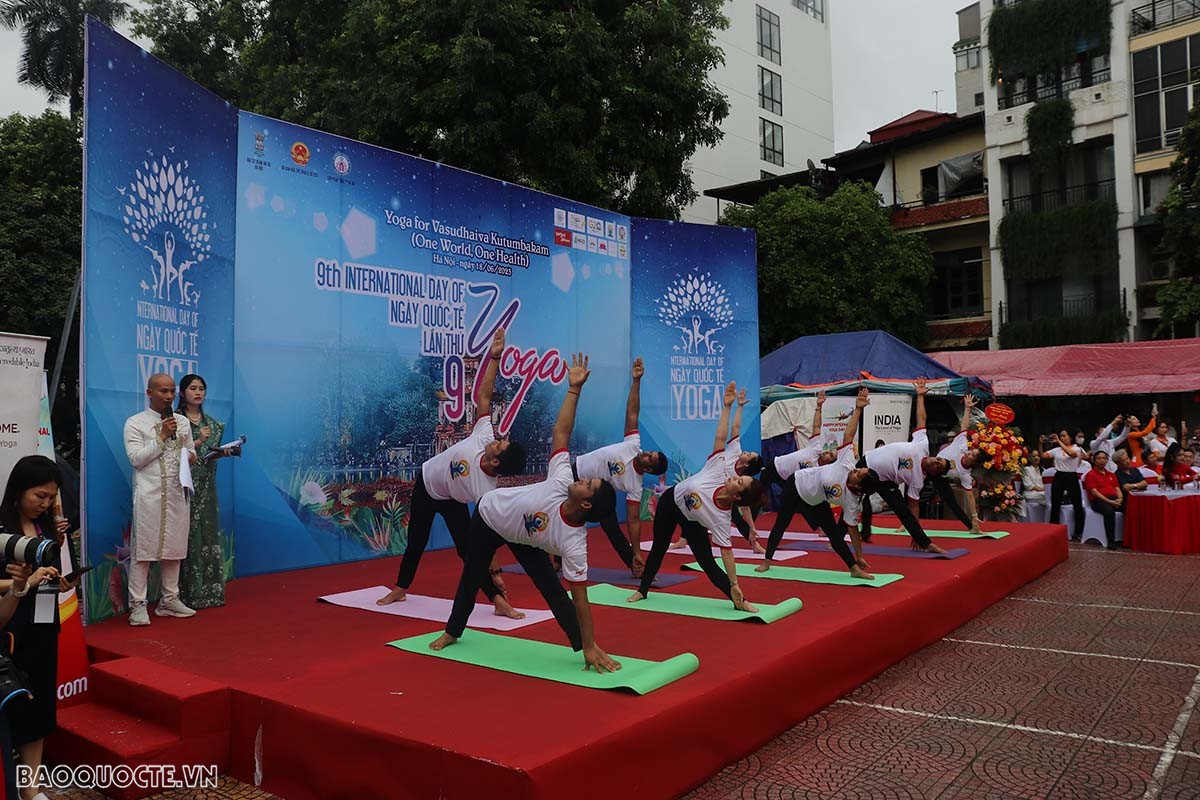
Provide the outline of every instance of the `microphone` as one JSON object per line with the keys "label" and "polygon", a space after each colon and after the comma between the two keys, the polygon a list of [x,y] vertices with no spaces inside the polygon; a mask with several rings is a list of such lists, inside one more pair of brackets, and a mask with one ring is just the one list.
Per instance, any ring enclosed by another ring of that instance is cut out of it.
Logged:
{"label": "microphone", "polygon": [[[160,418],[164,421],[173,418],[173,413],[171,408],[168,405],[161,413]],[[175,439],[176,435],[173,431],[168,438],[171,439]]]}

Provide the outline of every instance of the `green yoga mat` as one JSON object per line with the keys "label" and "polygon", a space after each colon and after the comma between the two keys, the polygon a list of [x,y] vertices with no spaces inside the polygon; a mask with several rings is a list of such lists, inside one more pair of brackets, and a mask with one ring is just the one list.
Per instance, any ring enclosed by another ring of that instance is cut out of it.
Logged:
{"label": "green yoga mat", "polygon": [[[978,534],[957,530],[937,530],[925,528],[925,533],[932,538],[986,539],[1001,539],[1009,536],[1010,532],[1002,531],[985,531]],[[872,535],[889,535],[908,536],[907,530],[902,529],[898,530],[890,528],[883,528],[872,526]]]}
{"label": "green yoga mat", "polygon": [[[882,587],[900,580],[905,576],[898,574],[875,573],[873,581],[852,577],[848,572],[797,567],[773,566],[769,571],[762,573],[757,572],[754,564],[737,563],[737,575],[745,577],[797,581],[810,583],[853,586]],[[700,571],[702,567],[695,562],[683,565],[684,569]]]}
{"label": "green yoga mat", "polygon": [[462,639],[440,651],[432,650],[427,646],[441,635],[441,631],[389,642],[389,646],[413,653],[557,682],[598,689],[629,689],[642,696],[695,672],[700,663],[692,653],[684,653],[660,662],[610,654],[623,668],[615,672],[602,674],[592,670],[584,670],[583,656],[567,646],[528,640],[469,629]]}
{"label": "green yoga mat", "polygon": [[739,621],[744,620],[757,620],[768,624],[802,610],[802,602],[796,598],[790,598],[778,604],[755,604],[760,609],[756,614],[734,609],[729,600],[654,592],[645,599],[636,603],[627,602],[631,590],[606,584],[596,584],[588,587],[588,596],[591,603],[601,605],[719,620]]}

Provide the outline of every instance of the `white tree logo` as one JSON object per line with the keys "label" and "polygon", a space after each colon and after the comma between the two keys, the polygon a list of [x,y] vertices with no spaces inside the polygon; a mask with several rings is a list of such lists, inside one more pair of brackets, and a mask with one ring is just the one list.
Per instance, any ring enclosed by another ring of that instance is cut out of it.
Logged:
{"label": "white tree logo", "polygon": [[711,354],[723,352],[724,347],[714,338],[715,334],[732,324],[734,316],[728,300],[727,292],[708,272],[702,275],[678,276],[657,301],[658,316],[661,322],[680,331],[682,344],[674,346],[674,350],[689,354]]}
{"label": "white tree logo", "polygon": [[186,277],[187,272],[210,256],[212,248],[209,225],[200,186],[184,173],[188,166],[188,161],[171,163],[165,154],[161,158],[144,161],[142,169],[135,171],[135,178],[128,186],[117,188],[123,198],[122,221],[127,235],[151,254],[150,266],[152,283],[141,280],[140,285],[144,293],[152,293],[156,299],[171,301],[174,297],[185,306],[198,305],[199,292]]}

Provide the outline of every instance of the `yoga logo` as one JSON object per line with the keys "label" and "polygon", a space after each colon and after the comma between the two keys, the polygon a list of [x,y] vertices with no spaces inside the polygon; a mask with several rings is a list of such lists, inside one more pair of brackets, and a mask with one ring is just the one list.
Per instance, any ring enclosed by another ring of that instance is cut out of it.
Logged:
{"label": "yoga logo", "polygon": [[210,256],[212,233],[204,204],[205,198],[198,183],[185,174],[189,162],[170,162],[164,154],[159,160],[152,157],[135,170],[135,177],[128,186],[118,187],[121,218],[126,234],[150,254],[151,282],[142,280],[139,284],[144,294],[152,294],[155,299],[178,302],[187,307],[198,305],[200,293],[186,277],[187,272]]}
{"label": "yoga logo", "polygon": [[675,280],[656,301],[659,320],[664,324],[681,332],[681,344],[672,347],[675,352],[686,354],[703,354],[710,355],[723,352],[724,348],[714,336],[733,323],[733,314],[727,293],[723,286],[706,272],[702,275],[676,276]]}
{"label": "yoga logo", "polygon": [[449,469],[450,469],[450,476],[452,480],[458,478],[465,478],[470,474],[469,463],[465,460],[459,460],[457,461],[451,462]]}
{"label": "yoga logo", "polygon": [[544,512],[537,512],[537,513],[524,515],[524,525],[527,535],[532,536],[543,532],[547,529],[549,522],[549,516]]}
{"label": "yoga logo", "polygon": [[620,476],[625,474],[626,468],[624,462],[620,461],[613,462],[609,461],[608,464],[608,469],[610,476]]}
{"label": "yoga logo", "polygon": [[832,486],[825,486],[824,490],[826,498],[831,501],[839,499],[842,495],[842,487],[839,485],[834,485]]}
{"label": "yoga logo", "polygon": [[899,458],[897,464],[897,470],[907,470],[912,469],[913,465],[913,458]]}
{"label": "yoga logo", "polygon": [[701,507],[701,498],[699,494],[695,492],[692,492],[685,496],[685,504],[688,510],[695,511]]}

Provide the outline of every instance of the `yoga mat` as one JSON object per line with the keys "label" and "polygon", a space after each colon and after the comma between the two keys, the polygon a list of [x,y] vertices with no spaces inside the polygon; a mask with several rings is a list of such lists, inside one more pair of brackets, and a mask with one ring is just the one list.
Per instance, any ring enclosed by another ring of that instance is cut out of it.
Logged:
{"label": "yoga mat", "polygon": [[[450,617],[453,601],[448,599],[408,594],[406,600],[385,606],[376,606],[376,600],[388,593],[391,587],[379,586],[319,597],[318,601],[340,606],[389,615],[445,623]],[[525,613],[525,618],[519,620],[496,616],[492,604],[476,603],[475,608],[468,619],[468,627],[510,631],[552,619],[554,615],[548,610],[516,609]]]}
{"label": "yoga mat", "polygon": [[627,602],[630,592],[626,589],[604,584],[588,586],[589,601],[593,604],[717,620],[739,621],[744,620],[756,620],[765,623],[771,623],[801,610],[802,604],[798,598],[790,598],[778,604],[755,604],[760,609],[756,614],[735,609],[729,600],[662,593],[652,593],[644,600],[634,603]]}
{"label": "yoga mat", "polygon": [[[773,566],[768,572],[758,573],[753,565],[745,564],[737,564],[737,575],[744,577],[797,581],[812,583],[851,586],[881,587],[900,580],[905,576],[898,574],[890,574],[876,573],[873,580],[854,578],[848,572],[807,568]],[[702,569],[696,562],[683,565],[684,569],[698,571]]]}
{"label": "yoga mat", "polygon": [[684,653],[660,662],[610,654],[623,667],[616,672],[604,673],[584,669],[583,655],[566,646],[480,632],[472,630],[458,642],[439,651],[430,650],[428,644],[440,636],[439,632],[388,642],[389,646],[409,652],[526,676],[590,688],[605,689],[630,689],[641,696],[695,672],[700,663],[692,653]]}
{"label": "yoga mat", "polygon": [[[941,554],[918,551],[902,547],[891,547],[863,544],[861,549],[865,555],[891,556],[906,558],[937,559],[956,559],[969,554],[969,550],[965,548],[952,548]],[[782,544],[779,549],[801,548],[810,551],[834,552],[832,546],[827,542],[802,541]]]}
{"label": "yoga mat", "polygon": [[[734,559],[755,560],[764,560],[766,555],[757,553],[750,549],[733,548]],[[793,551],[786,553],[777,553],[775,560],[788,560],[805,555],[805,551]],[[689,549],[669,550],[667,554],[692,555],[690,548]],[[640,544],[642,550],[648,552],[652,549],[652,542],[644,541]],[[712,554],[719,559],[722,557],[720,548],[712,547]]]}
{"label": "yoga mat", "polygon": [[[625,586],[636,587],[640,586],[641,579],[632,577],[627,569],[612,569],[594,566],[589,568],[588,580],[592,582],[615,584]],[[652,583],[652,587],[663,588],[677,585],[694,580],[698,576],[664,573],[660,572]],[[518,564],[509,564],[501,567],[502,572],[522,575],[526,574],[523,568]]]}
{"label": "yoga mat", "polygon": [[[1009,536],[1010,532],[1002,531],[984,531],[979,534],[975,534],[964,530],[940,530],[925,528],[925,533],[932,538],[989,539],[1001,539]],[[872,535],[891,535],[908,536],[907,531],[903,529],[881,528],[872,526]]]}

